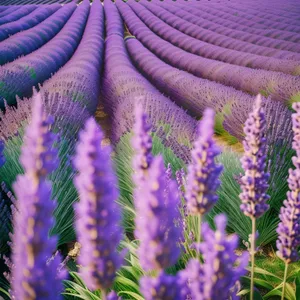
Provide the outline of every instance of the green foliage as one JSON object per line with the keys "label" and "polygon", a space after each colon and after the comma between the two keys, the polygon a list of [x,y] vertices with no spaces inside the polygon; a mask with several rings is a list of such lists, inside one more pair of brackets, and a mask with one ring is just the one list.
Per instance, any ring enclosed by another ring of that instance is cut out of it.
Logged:
{"label": "green foliage", "polygon": [[[256,287],[260,291],[261,295],[261,299],[280,299],[282,292],[282,284],[285,266],[284,262],[273,253],[272,255],[264,256],[257,256],[255,264],[256,265],[254,270],[255,272],[254,283]],[[300,287],[300,262],[289,264],[286,288],[285,299],[291,300],[295,300],[299,299]],[[238,295],[246,295],[250,292],[248,288],[250,281],[250,277],[243,277],[242,280],[244,288]]]}
{"label": "green foliage", "polygon": [[[53,193],[52,192],[53,197],[57,202],[57,207],[54,214],[56,219],[56,223],[50,234],[54,234],[59,236],[58,246],[76,239],[75,233],[73,227],[73,222],[74,216],[72,204],[78,200],[78,195],[73,183],[73,178],[75,174],[70,162],[70,157],[74,151],[74,144],[70,144],[70,141],[62,138],[56,146],[58,146],[60,163],[58,169],[49,176],[49,180],[52,181]],[[5,144],[4,154],[6,159],[6,162],[2,168],[0,168],[0,178],[4,179],[7,186],[11,191],[18,174],[23,174],[24,172],[19,160],[23,141],[24,131],[21,127],[16,136],[6,141]]]}
{"label": "green foliage", "polygon": [[[132,179],[132,172],[133,174],[132,165],[133,150],[131,144],[132,133],[127,133],[122,137],[117,145],[115,150],[116,154],[114,159],[116,164],[116,171],[118,176],[119,182],[120,194],[119,203],[121,204],[123,211],[123,225],[126,233],[131,234],[134,229],[134,215],[135,217],[133,198],[133,189],[134,185]],[[166,147],[162,144],[161,139],[154,135],[153,136],[153,155],[162,154],[166,167],[169,162],[174,173],[177,170],[185,167],[183,161],[176,156],[171,149]]]}
{"label": "green foliage", "polygon": [[[227,229],[229,233],[237,233],[243,241],[248,241],[248,237],[251,232],[251,220],[243,214],[240,209],[241,202],[239,198],[241,191],[239,181],[243,172],[240,161],[241,155],[235,152],[226,150],[219,156],[218,161],[224,166],[224,170],[221,176],[221,185],[218,191],[219,200],[207,217],[208,222],[213,226],[212,221],[215,215],[222,213],[226,214],[228,218],[228,227]],[[270,206],[270,210],[257,221],[257,228],[259,235],[257,241],[257,245],[263,246],[274,242],[277,238],[276,229],[279,221],[278,214],[286,195],[288,188],[287,182],[288,170],[291,166],[291,158],[294,151],[283,150],[283,147],[274,147],[269,151],[267,168],[271,171],[271,176],[269,181],[270,185],[268,192],[271,198],[269,202]],[[278,165],[282,166],[279,169]]]}

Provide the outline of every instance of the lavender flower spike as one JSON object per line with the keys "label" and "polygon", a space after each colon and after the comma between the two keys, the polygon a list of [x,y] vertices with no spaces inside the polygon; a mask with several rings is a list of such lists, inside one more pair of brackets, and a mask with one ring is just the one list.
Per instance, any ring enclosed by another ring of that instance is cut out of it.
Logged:
{"label": "lavender flower spike", "polygon": [[63,288],[62,280],[65,276],[65,272],[57,272],[61,259],[59,255],[48,265],[47,261],[55,251],[57,239],[53,237],[48,238],[48,233],[54,224],[52,215],[55,207],[55,202],[51,200],[51,184],[44,178],[56,168],[57,164],[57,150],[52,148],[56,137],[48,131],[53,120],[45,117],[41,101],[40,96],[36,94],[32,114],[32,120],[25,133],[25,141],[22,150],[21,161],[26,174],[18,176],[14,188],[18,201],[16,201],[18,212],[14,214],[14,222],[13,248],[12,261],[14,266],[12,270],[12,295],[17,299],[25,299],[29,300],[40,299],[60,299],[60,294]]}
{"label": "lavender flower spike", "polygon": [[160,272],[157,278],[149,277],[145,277],[141,278],[140,283],[140,288],[142,293],[146,300],[182,300],[180,286],[177,281],[177,277],[168,275],[163,272]]}
{"label": "lavender flower spike", "polygon": [[144,180],[147,175],[147,171],[151,164],[152,160],[152,139],[150,134],[151,132],[151,126],[148,122],[147,115],[143,112],[142,107],[139,103],[135,107],[135,121],[133,131],[134,131],[134,135],[132,139],[132,145],[135,152],[135,156],[133,162],[133,169],[136,173],[134,177],[136,185],[139,185],[140,180]]}
{"label": "lavender flower spike", "polygon": [[255,102],[253,110],[246,122],[244,127],[245,139],[243,143],[244,149],[244,154],[241,160],[243,169],[245,170],[245,174],[241,179],[241,183],[242,193],[239,195],[242,202],[241,209],[246,216],[257,218],[264,214],[269,209],[269,205],[265,203],[268,201],[269,197],[266,193],[268,186],[269,173],[265,172],[266,162],[266,140],[265,136],[266,128],[266,120],[264,110],[261,104],[261,95],[258,95]]}
{"label": "lavender flower spike", "polygon": [[117,179],[114,172],[112,163],[110,158],[111,154],[111,150],[110,146],[101,146],[101,142],[104,137],[100,128],[97,124],[93,117],[86,122],[85,128],[80,134],[80,140],[77,146],[77,152],[74,160],[75,166],[79,172],[75,180],[75,185],[78,190],[80,198],[80,202],[75,207],[77,216],[76,225],[78,240],[82,246],[80,251],[79,262],[82,266],[82,275],[87,285],[91,289],[100,289],[105,293],[111,286],[122,261],[121,255],[117,253],[117,248],[122,237],[122,231],[120,226],[121,216],[116,200],[118,199]]}
{"label": "lavender flower spike", "polygon": [[190,293],[193,299],[204,299],[202,300],[214,299],[223,300],[228,299],[238,280],[242,276],[247,272],[245,268],[248,264],[248,253],[244,252],[242,256],[238,257],[234,252],[238,245],[238,237],[235,235],[228,236],[225,230],[226,226],[226,219],[225,215],[219,215],[215,218],[216,228],[217,228],[215,232],[210,229],[207,223],[203,223],[202,230],[203,241],[198,247],[203,256],[204,264],[200,264],[199,260],[195,259],[191,260],[185,270],[181,271],[179,274],[183,283],[183,278],[189,279],[190,287]]}
{"label": "lavender flower spike", "polygon": [[141,185],[136,188],[134,196],[135,197],[136,215],[135,223],[136,227],[135,233],[136,238],[140,240],[140,245],[138,252],[141,265],[146,271],[156,269],[161,270],[174,264],[178,259],[180,252],[178,245],[181,235],[181,229],[173,223],[180,218],[179,205],[180,201],[175,182],[172,179],[169,183],[169,189],[167,193],[164,193],[167,183],[164,164],[161,156],[157,156],[153,160],[148,173],[148,178],[146,182],[142,182]]}
{"label": "lavender flower spike", "polygon": [[192,151],[192,162],[189,166],[188,171],[186,192],[187,208],[192,215],[203,215],[209,211],[219,198],[215,193],[220,184],[219,176],[222,171],[222,166],[216,164],[214,160],[215,158],[220,152],[219,148],[215,144],[213,140],[214,128],[214,112],[211,108],[204,111],[203,119],[199,122],[198,133],[199,137],[194,144],[194,148]]}
{"label": "lavender flower spike", "polygon": [[292,160],[295,167],[294,171],[290,168],[288,182],[290,190],[287,194],[287,200],[285,200],[279,216],[281,221],[278,226],[277,231],[278,235],[277,246],[278,250],[276,254],[288,263],[293,262],[299,259],[298,250],[300,243],[300,103],[293,103],[293,109],[297,112],[292,115],[294,137],[293,144],[293,148],[296,152],[296,156]]}

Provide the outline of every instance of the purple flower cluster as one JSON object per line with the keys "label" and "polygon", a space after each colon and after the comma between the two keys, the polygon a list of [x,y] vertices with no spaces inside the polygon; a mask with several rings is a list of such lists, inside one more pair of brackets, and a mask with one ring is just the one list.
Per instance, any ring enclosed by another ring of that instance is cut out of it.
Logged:
{"label": "purple flower cluster", "polygon": [[296,152],[296,156],[292,159],[295,169],[289,169],[289,175],[288,182],[290,190],[287,194],[287,198],[284,202],[279,215],[280,221],[277,230],[278,235],[277,246],[278,250],[276,254],[288,263],[293,262],[299,259],[298,249],[300,245],[300,103],[294,103],[293,108],[296,112],[292,116],[294,137],[293,144],[293,148]]}
{"label": "purple flower cluster", "polygon": [[63,271],[58,274],[57,271],[61,260],[59,254],[48,266],[47,261],[52,255],[56,248],[57,239],[54,237],[49,238],[48,234],[54,223],[52,215],[55,207],[55,203],[51,198],[51,184],[46,180],[46,176],[52,172],[57,166],[57,151],[52,148],[56,139],[55,135],[49,132],[49,128],[52,122],[52,118],[46,118],[43,109],[40,96],[36,94],[32,115],[32,119],[30,125],[26,128],[25,141],[20,159],[25,171],[25,175],[18,175],[14,188],[17,198],[17,205],[18,213],[14,213],[14,221],[13,250],[12,259],[14,267],[12,270],[12,294],[17,299],[59,299],[62,288],[62,279],[66,275]]}
{"label": "purple flower cluster", "polygon": [[163,160],[161,156],[157,156],[153,160],[148,172],[148,177],[146,182],[142,182],[136,190],[135,195],[136,216],[135,221],[136,227],[135,234],[141,243],[138,252],[141,265],[147,271],[156,269],[161,270],[171,266],[176,263],[180,253],[180,249],[177,245],[181,236],[181,231],[180,227],[175,226],[175,221],[179,219],[179,205],[180,201],[175,182],[173,181],[169,182],[168,193],[165,193],[167,182]]}
{"label": "purple flower cluster", "polygon": [[142,293],[146,300],[184,300],[181,296],[181,292],[177,277],[168,275],[161,271],[157,277],[143,277],[140,281],[140,288]]}
{"label": "purple flower cluster", "polygon": [[245,268],[248,264],[248,253],[246,252],[239,257],[234,252],[238,245],[238,237],[235,235],[228,236],[225,230],[226,226],[226,218],[224,215],[220,215],[215,218],[216,228],[215,232],[209,228],[208,224],[204,223],[202,227],[203,242],[198,246],[203,258],[204,262],[201,264],[198,260],[194,259],[190,261],[185,270],[180,272],[181,282],[186,282],[189,288],[192,299],[218,299],[222,300],[228,299],[232,289],[241,276],[243,276],[246,272]]}
{"label": "purple flower cluster", "polygon": [[79,262],[82,267],[82,274],[87,286],[91,289],[101,289],[105,291],[111,286],[122,261],[122,257],[116,251],[122,237],[122,231],[119,225],[121,218],[120,212],[116,202],[119,195],[117,187],[117,181],[110,158],[111,154],[111,150],[110,146],[102,146],[103,134],[100,128],[94,119],[90,118],[86,123],[85,129],[80,134],[80,141],[77,147],[77,152],[74,161],[76,167],[79,173],[75,180],[75,184],[80,196],[80,201],[75,207],[77,216],[76,223],[76,227],[78,235],[78,240],[82,246],[80,251]]}
{"label": "purple flower cluster", "polygon": [[215,158],[220,152],[219,148],[218,148],[213,140],[214,128],[214,112],[210,108],[204,111],[203,119],[199,122],[198,133],[198,138],[194,144],[194,148],[192,151],[192,161],[188,168],[187,187],[186,193],[187,205],[190,214],[195,215],[203,215],[209,211],[219,198],[215,193],[220,184],[219,176],[222,171],[222,166],[215,163]]}
{"label": "purple flower cluster", "polygon": [[243,143],[244,149],[244,154],[241,160],[243,169],[245,170],[245,174],[241,179],[241,184],[242,192],[240,196],[242,202],[241,209],[246,216],[257,218],[264,214],[269,209],[269,205],[266,203],[270,197],[267,194],[269,173],[265,172],[266,162],[266,140],[265,136],[266,130],[266,121],[264,112],[261,101],[261,96],[258,94],[253,111],[245,123],[244,132],[246,136]]}
{"label": "purple flower cluster", "polygon": [[146,180],[147,172],[151,164],[152,160],[152,145],[151,130],[151,126],[148,122],[147,115],[143,111],[141,105],[136,105],[135,110],[135,121],[133,129],[134,135],[132,139],[132,145],[135,152],[133,162],[133,169],[136,173],[134,177],[136,185],[139,185],[141,181]]}

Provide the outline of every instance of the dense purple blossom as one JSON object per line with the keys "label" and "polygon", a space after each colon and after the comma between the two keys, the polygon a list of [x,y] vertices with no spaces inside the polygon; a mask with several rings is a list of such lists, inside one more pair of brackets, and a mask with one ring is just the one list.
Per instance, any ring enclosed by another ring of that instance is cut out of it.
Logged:
{"label": "dense purple blossom", "polygon": [[148,176],[147,181],[141,182],[135,191],[134,198],[135,196],[136,216],[135,220],[136,228],[135,233],[136,237],[140,242],[138,253],[141,265],[144,270],[151,270],[156,269],[160,270],[168,267],[176,263],[180,253],[178,245],[181,235],[181,231],[180,227],[175,226],[175,221],[179,219],[179,196],[176,187],[176,183],[172,180],[169,184],[169,188],[168,193],[165,193],[167,182],[163,160],[161,156],[157,156],[153,160],[148,172]]}
{"label": "dense purple blossom", "polygon": [[113,291],[112,291],[107,295],[106,300],[121,300],[121,297],[118,297],[116,293]]}
{"label": "dense purple blossom", "polygon": [[216,191],[220,184],[219,177],[222,170],[222,166],[215,163],[215,157],[221,152],[213,140],[214,128],[214,112],[210,108],[204,111],[203,119],[199,122],[198,133],[198,138],[194,144],[194,148],[192,151],[192,161],[188,168],[188,172],[186,193],[187,207],[189,212],[193,215],[202,215],[209,212],[218,199]]}
{"label": "dense purple blossom", "polygon": [[45,117],[40,97],[36,95],[34,104],[31,123],[26,130],[24,143],[20,159],[25,171],[25,175],[19,175],[14,186],[15,193],[18,200],[17,205],[18,213],[14,213],[14,219],[13,252],[12,259],[14,266],[12,270],[12,293],[16,299],[59,299],[63,287],[62,280],[65,276],[64,270],[58,274],[57,271],[61,260],[59,255],[47,266],[47,261],[55,250],[57,241],[56,237],[48,238],[48,234],[54,223],[52,215],[55,207],[55,203],[51,198],[51,184],[46,180],[46,176],[54,170],[57,166],[57,151],[52,148],[55,141],[55,136],[48,131],[52,121],[50,117]]}
{"label": "dense purple blossom", "polygon": [[215,218],[216,228],[215,232],[209,228],[208,224],[204,223],[202,227],[203,243],[196,245],[203,257],[203,261],[202,265],[198,260],[194,259],[190,260],[185,270],[181,271],[179,276],[184,284],[184,278],[188,284],[192,298],[193,299],[204,299],[202,300],[214,299],[227,300],[231,292],[231,290],[242,275],[243,275],[247,272],[245,268],[248,264],[248,253],[244,252],[240,258],[235,253],[235,251],[238,246],[238,237],[235,235],[228,236],[225,230],[226,226],[226,218],[224,215],[220,215]]}
{"label": "dense purple blossom", "polygon": [[278,256],[288,263],[295,261],[299,259],[298,249],[300,245],[300,174],[300,104],[298,103],[293,104],[293,108],[296,112],[292,116],[294,137],[293,144],[293,148],[296,152],[296,156],[292,159],[295,169],[290,169],[288,181],[290,191],[287,194],[287,198],[284,202],[279,215],[280,221],[277,230],[278,235],[277,246],[278,250],[277,252]]}
{"label": "dense purple blossom", "polygon": [[244,154],[241,160],[243,169],[245,170],[245,174],[241,179],[242,184],[241,185],[242,192],[240,196],[242,202],[241,209],[246,216],[258,218],[268,210],[269,206],[266,202],[268,201],[269,197],[267,194],[269,173],[265,172],[266,164],[266,140],[265,136],[266,132],[266,120],[264,110],[261,101],[261,96],[258,95],[252,112],[246,122],[244,127],[245,139],[243,143],[244,149]]}
{"label": "dense purple blossom", "polygon": [[147,176],[147,173],[153,159],[152,154],[152,147],[151,126],[148,120],[147,114],[144,113],[141,105],[136,105],[135,110],[135,121],[133,129],[134,134],[132,140],[132,145],[134,150],[133,169],[135,173],[134,179],[137,186],[141,180],[146,180]]}
{"label": "dense purple blossom", "polygon": [[140,280],[140,286],[141,292],[145,298],[145,300],[184,300],[181,296],[180,286],[177,281],[178,280],[176,276],[172,276],[168,275],[161,271],[157,277],[142,277]]}
{"label": "dense purple blossom", "polygon": [[[43,21],[39,25],[24,31],[18,33],[11,36],[0,44],[0,65],[10,62],[16,59],[22,55],[26,55],[32,52],[45,44],[59,32],[68,20],[76,8],[76,6],[74,3],[70,3],[65,5],[48,18]],[[38,38],[38,36],[43,34],[43,39]],[[37,37],[33,39],[34,35]]]}
{"label": "dense purple blossom", "polygon": [[77,215],[76,224],[78,239],[82,246],[80,251],[79,262],[82,266],[81,271],[84,279],[87,285],[90,289],[100,289],[105,290],[111,286],[122,261],[121,255],[117,253],[117,248],[122,237],[122,231],[120,225],[121,217],[119,209],[116,203],[119,193],[117,187],[117,181],[110,158],[111,152],[110,146],[101,146],[101,142],[104,138],[101,130],[94,119],[90,118],[86,123],[85,129],[80,134],[80,141],[77,147],[77,152],[74,161],[75,165],[79,172],[75,180],[75,184],[78,190],[80,198],[80,202],[75,207]]}

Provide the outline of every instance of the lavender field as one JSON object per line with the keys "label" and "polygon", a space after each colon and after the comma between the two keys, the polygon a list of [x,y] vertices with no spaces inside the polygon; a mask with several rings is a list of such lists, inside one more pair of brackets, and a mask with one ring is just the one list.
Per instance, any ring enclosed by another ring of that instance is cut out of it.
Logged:
{"label": "lavender field", "polygon": [[103,0],[0,0],[0,299],[25,300],[83,299],[88,300],[182,300],[277,299],[300,300],[300,2],[295,0]]}

